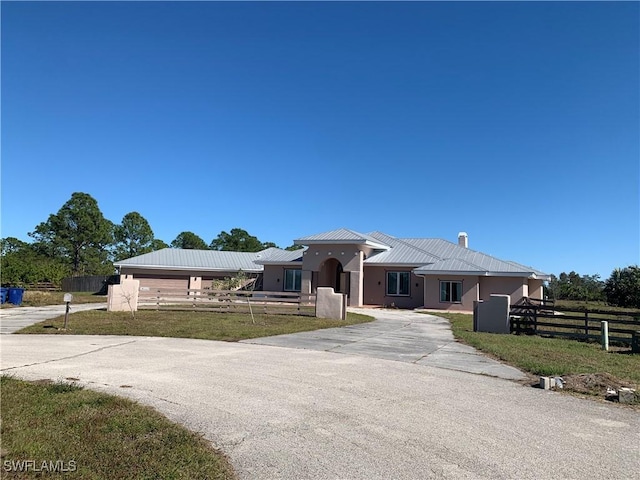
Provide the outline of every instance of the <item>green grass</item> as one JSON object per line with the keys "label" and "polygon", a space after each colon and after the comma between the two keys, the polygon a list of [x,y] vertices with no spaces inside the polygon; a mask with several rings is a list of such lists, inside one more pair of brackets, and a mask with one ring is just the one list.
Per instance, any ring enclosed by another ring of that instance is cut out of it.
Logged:
{"label": "green grass", "polygon": [[639,312],[637,308],[631,308],[611,306],[605,302],[587,301],[563,300],[555,300],[555,307],[560,308],[580,309],[587,310],[596,310],[616,312],[622,312],[635,313]]}
{"label": "green grass", "polygon": [[626,352],[606,352],[597,344],[581,342],[571,340],[522,335],[507,335],[473,332],[473,316],[469,314],[445,313],[436,314],[449,320],[455,337],[480,350],[488,353],[520,369],[535,375],[567,375],[589,373],[607,373],[626,383],[634,384],[637,388],[640,384],[640,355]]}
{"label": "green grass", "polygon": [[68,329],[63,331],[64,317],[45,321],[22,329],[18,333],[44,334],[109,335],[123,335],[173,337],[231,341],[342,326],[373,321],[371,316],[348,313],[346,321],[334,320],[294,315],[255,315],[255,325],[250,315],[238,313],[183,311],[155,311],[145,310],[136,312],[134,320],[129,312],[107,312],[103,310],[75,312],[69,316]]}
{"label": "green grass", "polygon": [[[27,382],[4,376],[0,380],[2,408],[2,443],[3,477],[26,479],[68,476],[73,478],[98,479],[232,479],[236,477],[227,459],[200,436],[174,424],[154,410],[125,399],[82,389],[72,384],[63,383]],[[31,459],[40,469],[43,462],[60,462],[57,468],[76,469],[66,474],[36,473],[32,465],[29,472],[6,473],[7,462],[18,462]]]}

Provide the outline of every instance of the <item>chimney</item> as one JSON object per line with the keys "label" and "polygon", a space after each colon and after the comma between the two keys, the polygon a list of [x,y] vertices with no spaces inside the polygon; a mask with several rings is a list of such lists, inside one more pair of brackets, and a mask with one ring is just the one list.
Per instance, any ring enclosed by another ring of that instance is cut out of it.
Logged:
{"label": "chimney", "polygon": [[468,248],[468,236],[466,232],[460,232],[458,235],[458,245],[465,248]]}

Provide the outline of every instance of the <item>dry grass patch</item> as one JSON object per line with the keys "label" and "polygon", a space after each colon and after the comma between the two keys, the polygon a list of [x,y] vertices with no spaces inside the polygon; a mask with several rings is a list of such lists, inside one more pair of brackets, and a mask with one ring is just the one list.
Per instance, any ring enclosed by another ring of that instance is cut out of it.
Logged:
{"label": "dry grass patch", "polygon": [[103,310],[93,310],[73,313],[69,317],[68,330],[62,330],[64,320],[63,316],[24,328],[16,333],[45,334],[111,335],[153,336],[232,341],[349,325],[373,321],[371,316],[348,313],[346,321],[334,320],[294,315],[255,315],[255,324],[250,315],[239,313],[184,311],[137,311],[134,320],[129,312],[107,312]]}

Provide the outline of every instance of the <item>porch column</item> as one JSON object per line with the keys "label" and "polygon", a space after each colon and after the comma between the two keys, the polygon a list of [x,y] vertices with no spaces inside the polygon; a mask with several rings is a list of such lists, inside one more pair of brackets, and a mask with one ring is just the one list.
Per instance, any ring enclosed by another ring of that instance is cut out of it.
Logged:
{"label": "porch column", "polygon": [[312,271],[308,270],[302,270],[301,277],[301,294],[311,294],[312,278]]}
{"label": "porch column", "polygon": [[361,307],[363,304],[363,276],[361,272],[355,271],[350,272],[350,283],[349,302],[349,306],[357,307]]}
{"label": "porch column", "polygon": [[357,261],[357,269],[350,271],[349,300],[349,306],[360,307],[363,305],[363,282],[364,278],[363,271],[363,267],[364,255],[362,251],[359,251]]}

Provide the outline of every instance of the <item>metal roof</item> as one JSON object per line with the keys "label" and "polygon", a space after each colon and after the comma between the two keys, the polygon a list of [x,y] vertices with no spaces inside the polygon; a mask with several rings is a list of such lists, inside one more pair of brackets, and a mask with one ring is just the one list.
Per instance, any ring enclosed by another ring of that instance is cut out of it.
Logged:
{"label": "metal roof", "polygon": [[301,249],[290,251],[279,249],[273,249],[277,251],[272,252],[269,256],[264,258],[255,260],[256,263],[261,265],[270,264],[280,264],[294,262],[302,262],[303,256],[303,252],[307,250],[307,247]]}
{"label": "metal roof", "polygon": [[343,243],[352,244],[363,244],[381,249],[388,249],[389,245],[382,243],[378,240],[368,235],[344,228],[338,229],[309,236],[299,238],[294,240],[294,244],[308,245],[313,244],[321,244],[325,243],[330,244],[339,244]]}
{"label": "metal roof", "polygon": [[268,258],[280,249],[271,248],[258,252],[238,252],[207,250],[181,249],[166,248],[114,263],[115,267],[143,267],[157,269],[170,269],[212,271],[234,271],[261,272],[263,269],[262,265],[256,264],[256,260]]}
{"label": "metal roof", "polygon": [[[364,263],[371,264],[412,264],[420,267],[413,271],[417,274],[452,273],[487,274],[520,274],[537,277],[541,279],[548,279],[549,275],[535,269],[510,261],[505,261],[442,239],[426,238],[396,238],[380,232],[372,232],[371,236],[392,245],[392,249],[367,258]],[[426,257],[432,258],[424,262]]]}
{"label": "metal roof", "polygon": [[[296,244],[334,244],[347,243],[371,246],[375,250],[363,262],[368,265],[403,265],[415,267],[414,273],[427,275],[432,274],[517,275],[523,275],[548,281],[549,275],[533,268],[510,261],[506,261],[459,245],[442,239],[424,238],[398,238],[379,232],[364,234],[346,229],[340,229],[297,239]],[[193,250],[168,248],[114,263],[118,267],[141,267],[153,269],[172,269],[210,271],[237,271],[260,272],[265,264],[289,264],[298,265],[302,263],[304,249],[288,251],[272,247],[256,253],[207,250]]]}

